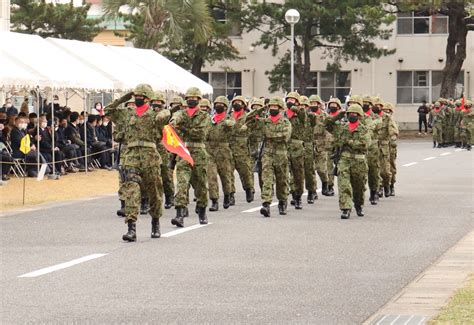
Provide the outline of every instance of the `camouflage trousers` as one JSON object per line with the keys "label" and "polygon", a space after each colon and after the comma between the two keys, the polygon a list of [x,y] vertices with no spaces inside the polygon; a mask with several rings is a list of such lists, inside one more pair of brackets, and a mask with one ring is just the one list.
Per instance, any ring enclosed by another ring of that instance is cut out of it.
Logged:
{"label": "camouflage trousers", "polygon": [[160,154],[162,160],[161,169],[161,175],[164,189],[164,193],[166,197],[173,197],[175,194],[175,190],[173,178],[173,170],[172,170],[168,167],[170,159],[170,153],[165,149],[163,145],[159,144],[158,145],[158,150]]}
{"label": "camouflage trousers", "polygon": [[379,148],[377,142],[369,147],[367,158],[368,170],[368,186],[371,191],[378,191],[380,187],[380,169],[379,152]]}
{"label": "camouflage trousers", "polygon": [[[119,194],[125,201],[125,222],[131,220],[136,221],[140,212],[142,194],[149,199],[150,209],[150,214],[152,218],[157,219],[162,216],[163,186],[160,172],[161,158],[157,153],[148,149],[144,154],[131,155],[127,158],[122,167],[126,175],[126,179],[122,182],[119,190]],[[134,151],[134,153],[139,153],[139,151]]]}
{"label": "camouflage trousers", "polygon": [[391,176],[390,185],[394,185],[396,183],[397,165],[396,167],[397,153],[397,143],[391,141],[390,144],[390,158]]}
{"label": "camouflage trousers", "polygon": [[305,173],[304,163],[305,161],[305,151],[303,141],[297,140],[291,140],[288,146],[289,166],[292,179],[292,183],[291,190],[297,195],[302,195],[304,191]]}
{"label": "camouflage trousers", "polygon": [[474,129],[466,128],[462,128],[461,133],[461,139],[463,144],[468,144],[473,145],[474,143]]}
{"label": "camouflage trousers", "polygon": [[379,147],[380,153],[379,157],[380,167],[380,176],[382,180],[382,187],[386,187],[390,186],[391,177],[390,156],[390,152],[389,141],[379,141]]}
{"label": "camouflage trousers", "polygon": [[287,201],[288,196],[289,180],[288,156],[286,150],[278,153],[265,152],[262,158],[262,171],[263,187],[261,193],[261,198],[263,203],[271,203],[273,195],[273,185],[276,184],[276,196],[279,201]]}
{"label": "camouflage trousers", "polygon": [[330,152],[327,152],[327,159],[328,185],[330,186],[334,186],[334,163],[332,159],[331,160],[332,151],[328,151]]}
{"label": "camouflage trousers", "polygon": [[338,165],[338,179],[339,201],[339,205],[340,209],[352,209],[352,203],[359,206],[364,206],[364,199],[366,188],[368,169],[366,158],[349,158],[342,156]]}
{"label": "camouflage trousers", "polygon": [[443,130],[441,125],[433,125],[432,130],[433,134],[432,132],[433,141],[439,143],[444,143],[443,134]]}
{"label": "camouflage trousers", "polygon": [[[233,157],[233,167],[238,173],[244,190],[250,189],[254,190],[253,168],[251,164],[249,149],[247,145],[247,138],[238,138],[240,139],[231,143],[231,149]],[[232,193],[235,193],[235,180],[234,173],[232,173]]]}
{"label": "camouflage trousers", "polygon": [[232,161],[233,157],[228,143],[219,143],[217,144],[209,145],[208,148],[209,157],[208,176],[209,195],[211,200],[217,200],[219,197],[219,193],[218,176],[219,176],[224,194],[228,194],[232,192],[233,168]]}
{"label": "camouflage trousers", "polygon": [[177,186],[177,190],[175,198],[176,204],[176,208],[182,208],[187,207],[189,200],[189,186],[193,187],[198,207],[207,207],[208,201],[208,155],[203,143],[201,147],[188,147],[189,150],[194,161],[194,166],[192,166],[186,161],[180,158],[179,157],[176,166]]}
{"label": "camouflage trousers", "polygon": [[313,143],[311,142],[305,142],[305,148],[304,165],[305,187],[308,192],[312,192],[316,193],[317,187],[317,183],[315,169],[315,161]]}
{"label": "camouflage trousers", "polygon": [[454,126],[448,125],[443,125],[443,131],[444,139],[443,139],[445,143],[452,143],[454,140]]}
{"label": "camouflage trousers", "polygon": [[462,140],[462,138],[461,134],[462,132],[460,127],[455,127],[454,130],[454,142],[461,142]]}
{"label": "camouflage trousers", "polygon": [[[320,148],[316,147],[315,158],[315,167],[318,175],[321,180],[321,182],[327,183],[329,178],[328,174],[329,172],[332,174],[333,169],[328,170],[328,152],[322,148]],[[332,164],[332,160],[330,163]]]}

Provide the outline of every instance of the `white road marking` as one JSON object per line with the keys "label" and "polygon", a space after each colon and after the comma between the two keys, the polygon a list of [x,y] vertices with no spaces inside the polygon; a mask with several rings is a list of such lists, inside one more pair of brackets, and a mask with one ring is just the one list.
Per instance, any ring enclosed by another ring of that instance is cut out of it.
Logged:
{"label": "white road marking", "polygon": [[181,234],[186,232],[204,227],[212,224],[213,223],[209,223],[205,225],[198,224],[191,226],[183,228],[178,229],[161,235],[161,237],[166,238],[167,238]]}
{"label": "white road marking", "polygon": [[390,324],[391,325],[395,324],[395,323],[401,316],[402,315],[398,315]]}
{"label": "white road marking", "polygon": [[435,159],[437,157],[428,157],[424,159],[423,160],[427,161]]}
{"label": "white road marking", "polygon": [[385,321],[385,318],[389,315],[383,315],[385,316],[381,318],[376,324],[377,325],[381,324],[384,319]]}
{"label": "white road marking", "polygon": [[446,156],[451,154],[451,152],[446,152],[439,154],[442,156]]}
{"label": "white road marking", "polygon": [[[261,206],[253,208],[246,210],[240,212],[242,213],[250,213],[258,211],[260,211],[261,207]],[[270,204],[271,208],[273,206],[275,206],[279,203],[278,202],[274,202]],[[302,196],[306,196],[309,194],[306,192],[302,194]],[[321,189],[317,189],[317,192],[321,193],[319,192],[323,191]]]}
{"label": "white road marking", "polygon": [[412,166],[418,164],[418,162],[412,162],[410,163],[405,164],[402,166],[407,167]]}
{"label": "white road marking", "polygon": [[418,324],[420,325],[423,324],[423,323],[426,318],[427,317],[423,317]]}
{"label": "white road marking", "polygon": [[406,325],[407,325],[411,320],[414,316],[415,315],[411,315],[411,317],[403,324]]}
{"label": "white road marking", "polygon": [[102,257],[108,254],[91,254],[71,261],[59,264],[28,273],[18,276],[20,278],[28,278],[37,277],[43,275],[63,269],[82,263],[88,261]]}

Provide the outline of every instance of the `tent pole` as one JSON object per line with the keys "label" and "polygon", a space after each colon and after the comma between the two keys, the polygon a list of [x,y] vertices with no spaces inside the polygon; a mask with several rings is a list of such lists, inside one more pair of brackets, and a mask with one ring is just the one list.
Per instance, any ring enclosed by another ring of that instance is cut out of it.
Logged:
{"label": "tent pole", "polygon": [[[39,88],[38,86],[36,90],[37,104],[38,119],[37,128],[37,135],[39,135],[39,123],[40,113],[39,100],[40,102],[39,95]],[[39,176],[40,164],[40,141],[38,136],[37,138],[37,173]]]}
{"label": "tent pole", "polygon": [[86,118],[87,108],[87,99],[85,90],[83,90],[84,110],[84,140],[85,152],[84,156],[85,172],[87,175],[88,171],[88,161],[87,152],[88,154],[87,145],[87,122]]}
{"label": "tent pole", "polygon": [[53,175],[52,176],[53,179],[56,179],[55,160],[55,153],[54,148],[55,144],[54,137],[55,136],[54,129],[54,116],[55,118],[54,111],[55,109],[54,104],[54,99],[53,90],[51,93],[51,107],[52,107],[51,111],[52,115],[51,119],[53,124],[52,141],[52,171]]}

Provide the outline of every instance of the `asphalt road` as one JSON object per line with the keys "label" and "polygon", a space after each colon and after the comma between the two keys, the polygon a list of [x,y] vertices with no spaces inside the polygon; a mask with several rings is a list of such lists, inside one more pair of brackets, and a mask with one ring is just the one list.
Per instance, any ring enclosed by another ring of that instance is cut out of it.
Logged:
{"label": "asphalt road", "polygon": [[[138,243],[123,243],[120,237],[127,227],[115,214],[118,204],[116,197],[74,203],[18,214],[0,216],[1,266],[0,282],[1,324],[48,323],[88,324],[215,323],[258,323],[358,324],[364,321],[464,235],[473,228],[472,210],[473,188],[473,156],[472,152],[430,148],[430,142],[402,141],[399,146],[397,196],[381,200],[377,207],[366,205],[366,216],[362,218],[353,215],[350,220],[340,220],[336,197],[322,197],[312,206],[305,204],[302,212],[289,208],[288,216],[278,216],[276,207],[272,207],[272,219],[261,218],[258,209],[254,212],[242,212],[259,206],[260,202],[245,203],[243,190],[238,193],[236,207],[209,214],[210,225],[165,238],[150,240],[150,217],[142,217],[138,223]],[[29,277],[19,276],[70,261],[79,263],[46,274]],[[167,210],[162,220],[162,233],[169,233],[177,229],[169,224],[175,210]],[[192,213],[185,226],[197,224],[197,217]]]}

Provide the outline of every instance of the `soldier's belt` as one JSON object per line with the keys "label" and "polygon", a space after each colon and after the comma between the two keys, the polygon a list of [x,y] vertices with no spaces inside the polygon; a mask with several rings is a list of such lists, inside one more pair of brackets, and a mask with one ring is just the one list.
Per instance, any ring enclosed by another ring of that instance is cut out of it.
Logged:
{"label": "soldier's belt", "polygon": [[355,154],[347,152],[342,152],[341,155],[341,157],[357,159],[363,159],[367,156],[364,154]]}
{"label": "soldier's belt", "polygon": [[228,147],[229,145],[229,143],[227,142],[213,142],[209,141],[208,144],[209,146],[214,147]]}
{"label": "soldier's belt", "polygon": [[384,145],[389,144],[389,140],[379,140],[379,144],[383,144]]}
{"label": "soldier's belt", "polygon": [[200,142],[185,142],[185,146],[189,148],[204,148],[206,147],[204,143]]}
{"label": "soldier's belt", "polygon": [[248,138],[247,136],[234,136],[231,138],[231,142],[247,142]]}
{"label": "soldier's belt", "polygon": [[304,141],[303,140],[291,139],[290,138],[290,143],[292,144],[296,144],[303,145],[304,143]]}
{"label": "soldier's belt", "polygon": [[133,141],[127,144],[128,149],[129,148],[138,147],[144,147],[156,149],[156,144],[152,142],[146,141]]}

